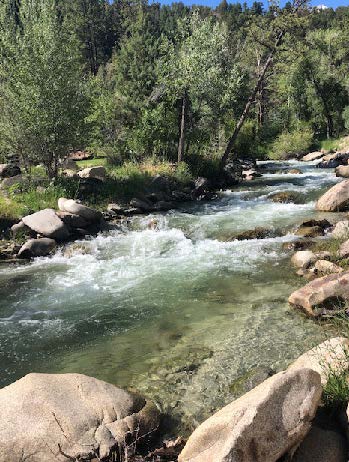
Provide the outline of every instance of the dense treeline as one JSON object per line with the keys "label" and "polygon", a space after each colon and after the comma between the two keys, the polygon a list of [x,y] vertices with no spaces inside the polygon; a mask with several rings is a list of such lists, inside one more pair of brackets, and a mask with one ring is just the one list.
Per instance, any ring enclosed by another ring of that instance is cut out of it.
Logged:
{"label": "dense treeline", "polygon": [[0,8],[0,102],[0,155],[19,154],[25,164],[44,163],[50,176],[56,176],[60,159],[73,149],[87,149],[96,155],[106,155],[111,162],[117,164],[129,159],[141,160],[147,157],[186,162],[194,173],[211,173],[217,170],[224,153],[240,156],[282,156],[307,150],[321,138],[337,136],[349,128],[349,7],[319,10],[309,8],[305,3],[287,4],[282,10],[275,5],[266,11],[259,1],[250,6],[223,2],[215,9],[204,7],[188,7],[179,2],[169,6],[138,1],[74,0],[2,0]]}

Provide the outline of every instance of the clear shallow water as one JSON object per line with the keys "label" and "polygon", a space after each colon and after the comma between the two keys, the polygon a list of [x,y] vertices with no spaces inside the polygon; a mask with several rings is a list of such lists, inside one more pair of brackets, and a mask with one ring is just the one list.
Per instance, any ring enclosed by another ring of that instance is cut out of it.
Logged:
{"label": "clear shallow water", "polygon": [[[182,426],[191,427],[206,417],[215,409],[242,393],[246,383],[262,380],[270,369],[279,370],[299,354],[326,336],[321,327],[288,308],[286,301],[289,293],[301,284],[289,267],[289,256],[282,248],[282,243],[293,240],[292,230],[296,224],[315,214],[314,202],[321,192],[337,180],[331,171],[318,170],[311,164],[305,165],[294,162],[277,167],[300,167],[304,175],[269,174],[236,190],[222,192],[218,200],[208,203],[190,204],[178,211],[156,216],[158,230],[148,230],[149,216],[134,219],[129,226],[81,243],[85,251],[73,253],[68,259],[61,251],[51,258],[36,259],[31,265],[0,268],[0,347],[1,385],[5,385],[31,371],[54,372],[80,372],[123,386],[137,389],[158,401],[165,411],[181,421]],[[286,230],[286,236],[262,240],[226,241],[228,237],[239,231],[252,229],[258,225]],[[269,194],[286,190],[300,192],[304,200],[302,204],[277,204],[270,201]]]}

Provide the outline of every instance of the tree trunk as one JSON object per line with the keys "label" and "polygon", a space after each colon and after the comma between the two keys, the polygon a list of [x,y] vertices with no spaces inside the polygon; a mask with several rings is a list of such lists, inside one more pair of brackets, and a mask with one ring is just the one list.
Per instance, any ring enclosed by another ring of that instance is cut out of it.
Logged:
{"label": "tree trunk", "polygon": [[178,158],[177,160],[179,164],[183,159],[184,157],[185,145],[185,132],[186,116],[187,96],[187,92],[185,91],[182,98],[181,111],[180,132],[180,134],[178,146]]}
{"label": "tree trunk", "polygon": [[269,54],[263,67],[256,83],[247,101],[245,107],[243,111],[232,135],[229,140],[224,153],[221,160],[221,169],[223,169],[226,163],[235,143],[239,133],[249,113],[251,106],[254,102],[257,94],[265,77],[267,71],[272,63],[274,54],[281,43],[286,30],[282,30],[279,34],[275,42],[274,47]]}

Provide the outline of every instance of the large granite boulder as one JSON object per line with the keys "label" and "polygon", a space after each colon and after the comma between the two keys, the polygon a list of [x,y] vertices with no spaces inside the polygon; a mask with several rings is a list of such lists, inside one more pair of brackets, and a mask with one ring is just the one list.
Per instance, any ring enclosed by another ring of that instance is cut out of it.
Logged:
{"label": "large granite boulder", "polygon": [[288,369],[301,369],[305,368],[313,370],[320,374],[322,386],[326,386],[329,374],[333,372],[340,373],[347,371],[349,371],[349,340],[344,337],[336,337],[325,341],[305,353],[298,358],[290,365]]}
{"label": "large granite boulder", "polygon": [[89,460],[95,457],[99,460],[106,458],[114,448],[123,447],[126,441],[132,443],[136,438],[155,431],[159,423],[159,412],[155,406],[136,396],[105,382],[79,374],[29,374],[20,380],[0,390],[0,462],[40,462]]}
{"label": "large granite boulder", "polygon": [[64,240],[69,237],[69,233],[68,229],[61,219],[58,217],[53,209],[45,209],[40,211],[22,218],[23,223],[32,230],[41,235],[57,240]]}
{"label": "large granite boulder", "polygon": [[318,316],[329,311],[333,311],[341,307],[344,301],[349,300],[349,271],[337,274],[331,274],[314,280],[291,294],[288,300],[290,304],[302,309],[309,315],[313,317]]}
{"label": "large granite boulder", "polygon": [[339,177],[349,178],[349,165],[339,165],[335,170],[336,176]]}
{"label": "large granite boulder", "polygon": [[343,152],[335,152],[337,153],[329,154],[325,155],[321,160],[317,166],[319,168],[335,168],[341,165],[346,165],[348,162],[349,157],[349,153]]}
{"label": "large granite boulder", "polygon": [[198,427],[190,437],[178,460],[184,462],[274,462],[297,446],[304,438],[310,429],[312,420],[317,409],[321,396],[322,388],[319,374],[309,369],[302,369],[278,373],[235,401],[223,408]]}
{"label": "large granite boulder", "polygon": [[349,203],[349,179],[341,182],[337,184],[328,190],[325,194],[321,196],[317,202],[316,206],[317,210],[330,212],[335,211],[342,211],[346,209]]}
{"label": "large granite boulder", "polygon": [[323,156],[324,158],[325,153],[320,151],[316,151],[307,154],[301,158],[301,162],[302,161],[308,162],[317,160],[322,158]]}
{"label": "large granite boulder", "polygon": [[348,462],[348,447],[346,439],[340,432],[328,429],[324,429],[314,425],[297,450],[292,459],[292,462]]}
{"label": "large granite boulder", "polygon": [[58,207],[61,212],[67,212],[74,215],[77,215],[92,223],[99,222],[102,218],[102,213],[84,205],[72,199],[60,198],[58,201]]}
{"label": "large granite boulder", "polygon": [[30,258],[41,257],[49,255],[55,248],[56,244],[55,240],[48,238],[40,238],[38,239],[31,239],[24,244],[20,249],[18,253],[18,258]]}

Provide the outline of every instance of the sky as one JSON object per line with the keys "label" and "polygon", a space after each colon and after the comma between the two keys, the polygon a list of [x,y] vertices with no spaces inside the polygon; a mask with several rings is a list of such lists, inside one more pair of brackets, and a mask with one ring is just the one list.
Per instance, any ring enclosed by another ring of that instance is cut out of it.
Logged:
{"label": "sky", "polygon": [[[187,5],[197,4],[202,5],[213,7],[217,6],[220,2],[220,0],[160,0],[160,3],[165,4],[170,4],[176,1],[181,1]],[[349,0],[311,0],[311,5],[315,6],[323,4],[329,7],[335,8],[339,6],[349,6]],[[253,0],[246,0],[249,5],[253,3]],[[227,0],[230,3],[234,3],[236,2]],[[244,3],[244,0],[241,0],[240,3]],[[264,2],[267,7],[267,1],[264,1]]]}

